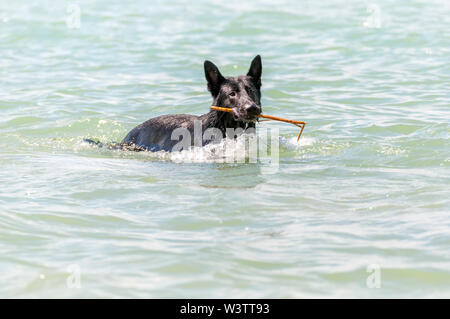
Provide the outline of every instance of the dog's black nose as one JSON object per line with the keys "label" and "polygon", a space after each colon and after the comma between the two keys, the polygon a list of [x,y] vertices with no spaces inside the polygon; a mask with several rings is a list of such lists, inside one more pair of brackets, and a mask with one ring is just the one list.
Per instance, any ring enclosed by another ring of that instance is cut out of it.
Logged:
{"label": "dog's black nose", "polygon": [[259,115],[261,112],[261,108],[254,103],[250,105],[247,105],[245,108],[245,109],[248,115],[255,116],[255,115]]}

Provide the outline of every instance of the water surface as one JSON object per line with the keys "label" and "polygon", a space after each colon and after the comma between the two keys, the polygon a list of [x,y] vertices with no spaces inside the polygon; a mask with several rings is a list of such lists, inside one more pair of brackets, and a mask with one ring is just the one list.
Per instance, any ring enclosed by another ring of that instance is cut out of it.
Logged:
{"label": "water surface", "polygon": [[[70,18],[76,9],[71,1],[16,1],[0,2],[0,184],[0,297],[264,297],[283,298],[306,297],[450,297],[450,149],[449,144],[450,122],[450,1],[273,1],[253,2],[231,1],[77,1],[81,15],[79,29]],[[145,154],[98,149],[82,143],[83,137],[94,137],[106,142],[121,140],[129,130],[150,117],[170,113],[205,114],[211,102],[203,76],[203,60],[212,59],[225,75],[244,74],[256,53],[263,57],[263,112],[308,122],[299,146],[295,144],[296,128],[282,123],[260,124],[280,130],[280,162],[277,174],[266,174],[262,163],[214,163],[202,157],[191,163],[182,163],[167,154]],[[374,266],[380,269],[381,288],[369,288],[366,281]],[[80,288],[73,288],[73,275],[80,273]]]}

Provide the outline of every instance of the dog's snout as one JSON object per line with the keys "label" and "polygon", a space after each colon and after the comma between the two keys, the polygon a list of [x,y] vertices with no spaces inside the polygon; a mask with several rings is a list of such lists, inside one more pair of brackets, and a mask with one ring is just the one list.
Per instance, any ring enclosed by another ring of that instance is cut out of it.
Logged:
{"label": "dog's snout", "polygon": [[261,112],[261,108],[254,103],[249,105],[248,104],[245,108],[246,112],[250,115],[259,115]]}

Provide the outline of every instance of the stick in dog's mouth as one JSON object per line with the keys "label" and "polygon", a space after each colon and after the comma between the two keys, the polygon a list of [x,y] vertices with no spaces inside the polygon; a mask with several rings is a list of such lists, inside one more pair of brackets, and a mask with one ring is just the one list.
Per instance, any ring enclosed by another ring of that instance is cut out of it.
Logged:
{"label": "stick in dog's mouth", "polygon": [[[259,121],[259,118],[263,118],[267,120],[273,120],[280,121],[288,123],[295,125],[301,129],[297,138],[297,142],[298,142],[300,138],[304,128],[306,124],[306,122],[293,120],[286,119],[267,115],[259,114],[256,119],[248,122],[252,122]],[[232,108],[228,108],[215,106],[211,106],[211,109],[219,111],[230,112],[232,112],[234,116],[236,114]]]}

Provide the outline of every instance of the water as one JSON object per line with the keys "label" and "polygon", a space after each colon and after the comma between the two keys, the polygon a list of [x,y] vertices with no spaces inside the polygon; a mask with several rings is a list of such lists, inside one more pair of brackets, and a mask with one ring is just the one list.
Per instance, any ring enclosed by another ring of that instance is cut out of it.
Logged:
{"label": "water", "polygon": [[[259,4],[239,1],[136,1],[132,3],[120,1],[26,1],[0,2],[0,184],[0,297],[381,297],[450,297],[450,149],[449,144],[450,122],[450,1],[265,1]],[[81,142],[83,137],[94,137],[106,142],[120,140],[131,128],[152,116],[170,113],[205,114],[211,101],[207,92],[203,72],[203,60],[212,59],[225,75],[244,74],[256,53],[263,56],[263,113],[307,121],[300,146],[295,144],[296,128],[280,122],[260,125],[281,130],[279,173],[266,175],[263,164],[242,163],[226,164],[201,158],[191,163],[181,163],[169,154],[147,154],[96,149]],[[80,28],[74,15],[80,8]]]}

